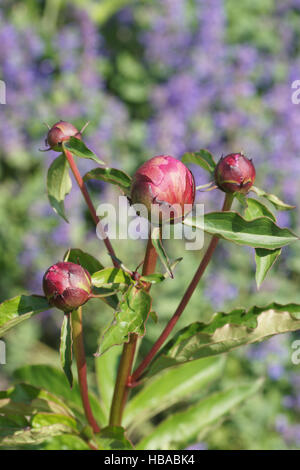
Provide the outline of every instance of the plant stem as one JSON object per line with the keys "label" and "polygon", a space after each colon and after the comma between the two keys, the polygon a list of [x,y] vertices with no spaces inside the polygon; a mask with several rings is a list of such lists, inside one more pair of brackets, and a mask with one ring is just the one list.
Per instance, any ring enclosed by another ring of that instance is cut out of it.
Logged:
{"label": "plant stem", "polygon": [[71,152],[65,148],[63,148],[64,153],[69,163],[71,169],[78,185],[81,191],[86,202],[94,222],[98,229],[106,247],[112,259],[114,266],[118,268],[118,264],[116,260],[116,256],[114,250],[108,237],[104,230],[102,225],[97,215],[92,201],[89,194],[86,186],[80,174]]}
{"label": "plant stem", "polygon": [[78,375],[78,381],[85,415],[94,432],[99,433],[100,429],[93,415],[90,404],[88,393],[87,374],[87,370],[84,346],[83,339],[82,316],[82,307],[77,308],[79,309],[73,311],[71,314],[72,331],[73,339],[74,351],[76,360]]}
{"label": "plant stem", "polygon": [[[145,256],[143,264],[142,275],[144,276],[149,275],[154,273],[156,265],[157,259],[157,254],[155,249],[152,243],[151,236],[151,234],[149,234]],[[150,282],[146,290],[149,291],[151,286]]]}
{"label": "plant stem", "polygon": [[130,335],[129,342],[124,344],[120,362],[117,375],[112,403],[111,407],[109,423],[110,426],[120,426],[121,424],[123,408],[127,397],[126,388],[127,381],[131,371],[135,353],[137,340],[136,335]]}
{"label": "plant stem", "polygon": [[[206,252],[190,284],[173,316],[168,323],[160,336],[147,355],[132,375],[130,380],[133,384],[137,381],[143,372],[148,366],[156,354],[168,337],[182,314],[201,278],[205,270],[211,259],[219,240],[218,236],[213,236],[210,242]],[[233,194],[229,193],[226,193],[222,211],[226,211],[230,210],[233,200]]]}
{"label": "plant stem", "polygon": [[[135,333],[130,336],[129,342],[124,344],[116,381],[114,393],[111,407],[109,424],[112,426],[119,426],[121,425],[123,410],[127,400],[129,389],[128,384],[134,359],[138,337]],[[157,254],[155,249],[152,244],[151,236],[149,235],[143,267],[142,274],[145,275],[152,274],[155,269],[157,258]],[[150,290],[150,283],[146,290]]]}

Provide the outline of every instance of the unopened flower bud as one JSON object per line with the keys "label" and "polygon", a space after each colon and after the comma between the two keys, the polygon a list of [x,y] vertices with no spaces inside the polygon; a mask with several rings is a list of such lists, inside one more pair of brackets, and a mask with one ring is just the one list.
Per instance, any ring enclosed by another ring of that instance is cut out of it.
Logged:
{"label": "unopened flower bud", "polygon": [[162,155],[153,157],[142,165],[136,172],[133,178],[131,190],[131,200],[133,204],[142,204],[146,207],[148,218],[151,218],[152,222],[159,223],[170,221],[181,221],[191,210],[195,197],[195,185],[193,176],[189,169],[180,161],[168,155]]}
{"label": "unopened flower bud", "polygon": [[43,289],[46,297],[50,304],[65,312],[69,312],[84,304],[89,299],[92,289],[90,273],[78,264],[70,262],[59,262],[49,268],[46,272],[43,278]]}
{"label": "unopened flower bud", "polygon": [[254,183],[256,174],[255,168],[251,160],[242,154],[240,153],[233,153],[221,158],[215,169],[215,182],[218,187],[225,192],[230,193],[238,192],[243,194],[247,194]]}
{"label": "unopened flower bud", "polygon": [[55,123],[49,131],[46,140],[46,144],[48,144],[51,149],[59,152],[62,148],[62,142],[66,141],[70,139],[70,137],[74,137],[81,140],[82,137],[80,131],[70,123],[64,121],[60,121]]}

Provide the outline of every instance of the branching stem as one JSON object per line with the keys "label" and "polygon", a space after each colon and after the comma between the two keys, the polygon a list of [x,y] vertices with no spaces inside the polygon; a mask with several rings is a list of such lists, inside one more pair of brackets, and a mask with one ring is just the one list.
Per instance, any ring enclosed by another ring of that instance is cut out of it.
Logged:
{"label": "branching stem", "polygon": [[[138,379],[151,362],[172,331],[182,314],[196,288],[205,270],[211,259],[219,240],[218,236],[213,236],[210,242],[206,252],[193,278],[180,303],[177,309],[158,339],[153,346],[147,355],[132,375],[130,380],[132,384],[138,383]],[[230,210],[233,200],[233,195],[230,193],[226,193],[222,211],[226,211]]]}

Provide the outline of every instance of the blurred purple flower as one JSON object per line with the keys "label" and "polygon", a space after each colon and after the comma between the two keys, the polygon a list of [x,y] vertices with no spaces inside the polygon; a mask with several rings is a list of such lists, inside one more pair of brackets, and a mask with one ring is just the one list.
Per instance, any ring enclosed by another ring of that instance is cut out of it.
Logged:
{"label": "blurred purple flower", "polygon": [[206,443],[202,442],[198,443],[191,445],[186,448],[186,450],[193,450],[191,451],[196,450],[194,451],[201,450],[207,450],[207,446]]}
{"label": "blurred purple flower", "polygon": [[51,236],[53,241],[56,245],[69,246],[70,244],[70,236],[69,232],[70,230],[70,226],[64,222],[63,222],[52,232]]}
{"label": "blurred purple flower", "polygon": [[237,296],[238,290],[236,286],[231,283],[225,275],[221,273],[217,273],[208,277],[206,283],[205,289],[204,291],[206,296],[212,304],[214,309],[218,310],[222,308],[225,302],[233,299]]}
{"label": "blurred purple flower", "polygon": [[272,363],[268,365],[267,371],[270,378],[275,381],[279,380],[285,372],[285,370],[281,363]]}

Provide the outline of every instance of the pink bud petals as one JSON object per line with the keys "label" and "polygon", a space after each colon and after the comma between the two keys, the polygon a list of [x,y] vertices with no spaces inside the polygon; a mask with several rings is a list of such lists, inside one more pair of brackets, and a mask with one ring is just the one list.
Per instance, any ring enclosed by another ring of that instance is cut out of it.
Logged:
{"label": "pink bud petals", "polygon": [[55,123],[49,131],[47,137],[46,142],[52,150],[61,151],[62,146],[62,142],[69,140],[70,137],[74,137],[81,140],[82,137],[81,134],[71,123],[63,121],[58,121],[60,122]]}
{"label": "pink bud petals", "polygon": [[58,262],[47,270],[43,278],[43,290],[50,304],[65,312],[69,312],[84,304],[90,297],[92,287],[90,274],[84,268],[77,264],[69,262]]}
{"label": "pink bud petals", "polygon": [[256,174],[255,168],[251,160],[242,154],[240,153],[234,154],[234,153],[221,158],[215,169],[215,181],[218,187],[225,192],[231,193],[238,192],[243,194],[247,194],[254,183]]}
{"label": "pink bud petals", "polygon": [[162,155],[153,157],[142,165],[134,175],[131,190],[131,199],[133,204],[143,204],[147,209],[149,219],[152,208],[152,213],[159,222],[181,220],[189,213],[194,203],[195,195],[195,185],[193,176],[189,169],[180,161],[168,155]]}

